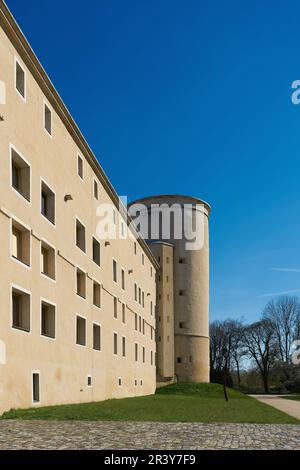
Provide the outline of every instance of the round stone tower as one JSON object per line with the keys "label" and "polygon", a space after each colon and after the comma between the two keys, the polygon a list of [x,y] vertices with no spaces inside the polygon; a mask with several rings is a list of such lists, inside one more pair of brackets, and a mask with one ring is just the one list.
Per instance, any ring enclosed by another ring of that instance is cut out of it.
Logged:
{"label": "round stone tower", "polygon": [[[159,337],[159,341],[168,341],[173,349],[166,354],[173,354],[175,374],[179,382],[209,382],[209,224],[210,206],[205,202],[194,197],[171,195],[161,195],[140,199],[130,204],[129,211],[133,219],[140,216],[140,221],[148,219],[148,230],[142,234],[149,244],[150,249],[152,243],[154,255],[157,256],[157,244],[161,242],[173,245],[173,264],[174,326],[174,341],[170,341],[170,337],[166,338]],[[161,321],[166,306],[160,304],[157,298],[157,321]],[[158,276],[158,284],[164,271],[163,263],[167,260],[157,259],[160,263],[162,272]],[[161,359],[159,356],[157,360],[159,365]]]}

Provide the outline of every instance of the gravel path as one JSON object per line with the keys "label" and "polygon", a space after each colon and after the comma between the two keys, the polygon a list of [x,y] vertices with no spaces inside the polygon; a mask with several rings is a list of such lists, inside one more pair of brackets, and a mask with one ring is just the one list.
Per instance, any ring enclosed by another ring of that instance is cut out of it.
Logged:
{"label": "gravel path", "polygon": [[274,407],[281,411],[282,411],[300,420],[300,401],[285,399],[278,395],[250,395],[254,398],[264,403]]}

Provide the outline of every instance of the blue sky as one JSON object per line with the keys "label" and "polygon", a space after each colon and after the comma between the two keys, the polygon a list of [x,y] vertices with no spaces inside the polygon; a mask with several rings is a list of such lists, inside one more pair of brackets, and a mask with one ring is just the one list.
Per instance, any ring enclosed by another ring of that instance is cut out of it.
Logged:
{"label": "blue sky", "polygon": [[183,193],[203,198],[211,204],[211,319],[243,316],[249,321],[256,319],[273,293],[294,291],[293,295],[300,295],[300,107],[291,104],[291,82],[300,78],[300,6],[299,2],[196,0],[88,0],[84,2],[65,0],[7,0],[8,5],[119,194],[127,194],[130,200],[156,193]]}

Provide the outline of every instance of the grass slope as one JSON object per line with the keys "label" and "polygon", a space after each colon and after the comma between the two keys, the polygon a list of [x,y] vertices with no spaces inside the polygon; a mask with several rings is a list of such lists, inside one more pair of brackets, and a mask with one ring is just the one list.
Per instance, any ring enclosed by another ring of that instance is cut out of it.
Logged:
{"label": "grass slope", "polygon": [[222,386],[215,384],[178,384],[159,389],[155,395],[149,396],[80,404],[55,406],[22,410],[11,410],[3,415],[1,419],[13,419],[68,420],[99,420],[122,421],[153,421],[176,422],[229,423],[275,423],[300,424],[299,421],[267,405],[233,390],[228,390],[230,399],[228,403],[224,401]]}
{"label": "grass slope", "polygon": [[286,396],[282,396],[281,398],[286,399],[300,401],[300,395],[284,395]]}

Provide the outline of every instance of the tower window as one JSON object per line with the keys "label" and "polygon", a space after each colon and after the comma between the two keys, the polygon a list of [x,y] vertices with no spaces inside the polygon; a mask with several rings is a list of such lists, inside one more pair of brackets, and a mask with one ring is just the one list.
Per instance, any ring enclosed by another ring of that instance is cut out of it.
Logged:
{"label": "tower window", "polygon": [[45,129],[51,137],[52,133],[52,113],[50,109],[45,102],[44,107],[44,125]]}
{"label": "tower window", "polygon": [[16,59],[15,66],[15,85],[16,89],[24,100],[26,99],[26,81],[25,72],[18,61]]}

